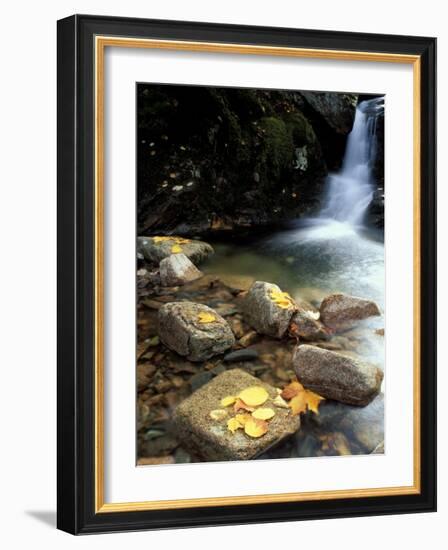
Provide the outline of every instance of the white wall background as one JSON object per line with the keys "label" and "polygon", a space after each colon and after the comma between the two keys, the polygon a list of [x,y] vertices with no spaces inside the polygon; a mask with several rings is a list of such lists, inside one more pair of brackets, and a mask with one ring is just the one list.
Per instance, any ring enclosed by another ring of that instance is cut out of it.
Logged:
{"label": "white wall background", "polygon": [[[1,226],[0,343],[0,443],[0,539],[6,548],[33,547],[94,548],[99,542],[115,548],[138,546],[166,547],[227,549],[235,545],[254,548],[304,547],[340,549],[394,547],[417,549],[445,538],[444,520],[448,520],[448,477],[446,465],[448,446],[445,435],[448,411],[443,405],[444,388],[448,386],[447,354],[443,347],[446,319],[440,316],[439,429],[439,513],[431,514],[229,527],[74,538],[55,530],[55,368],[56,198],[56,20],[74,13],[112,15],[355,31],[437,36],[439,40],[439,173],[439,205],[448,205],[447,170],[444,153],[448,147],[448,131],[443,124],[448,118],[446,98],[448,94],[448,33],[446,29],[444,3],[436,0],[396,2],[377,0],[371,3],[352,0],[310,2],[245,0],[241,1],[169,0],[154,2],[104,0],[43,2],[17,1],[3,5],[0,38],[1,73],[0,96],[0,222]],[[439,281],[448,279],[447,260],[443,237],[448,231],[448,217],[440,210]],[[439,287],[439,311],[448,305],[446,287]]]}

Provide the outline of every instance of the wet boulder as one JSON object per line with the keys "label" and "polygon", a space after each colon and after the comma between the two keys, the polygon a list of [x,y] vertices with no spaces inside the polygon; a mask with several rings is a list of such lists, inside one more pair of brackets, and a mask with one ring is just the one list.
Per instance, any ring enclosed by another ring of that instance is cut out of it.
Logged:
{"label": "wet boulder", "polygon": [[212,246],[203,241],[187,239],[182,237],[170,236],[159,236],[147,237],[141,236],[137,238],[137,253],[150,263],[159,264],[163,259],[168,257],[173,254],[184,254],[192,262],[197,265],[205,260],[209,256],[214,253]]}
{"label": "wet boulder", "polygon": [[333,130],[340,134],[347,135],[351,130],[353,125],[357,100],[357,95],[353,94],[345,94],[330,92],[310,92],[302,91],[301,94],[315,111],[320,115]]}
{"label": "wet boulder", "polygon": [[356,360],[342,354],[308,345],[301,345],[296,348],[293,357],[293,364],[296,375],[303,386],[328,399],[333,399],[350,405],[364,406],[371,402],[379,393],[383,377],[383,371],[373,364]]}
{"label": "wet boulder", "polygon": [[320,312],[314,306],[302,300],[297,302],[298,309],[294,314],[291,320],[289,331],[292,336],[296,336],[300,339],[311,341],[324,339],[324,340],[328,339],[330,335],[328,330],[320,321]]}
{"label": "wet boulder", "polygon": [[160,341],[170,349],[192,361],[203,361],[215,355],[221,354],[234,345],[235,339],[228,323],[215,311],[207,306],[191,302],[170,302],[160,308],[158,314],[158,326]]}
{"label": "wet boulder", "polygon": [[184,253],[176,253],[178,254],[173,254],[161,260],[159,265],[160,273],[160,278],[162,286],[170,286],[168,287],[183,285],[202,277],[202,272],[196,268],[196,267]]}
{"label": "wet boulder", "polygon": [[286,292],[282,292],[277,285],[266,282],[256,281],[250,288],[245,298],[243,307],[245,320],[250,325],[260,334],[267,335],[276,338],[282,338],[288,329],[291,320],[294,314],[297,310],[297,306],[290,296]]}
{"label": "wet boulder", "polygon": [[[244,371],[239,369],[231,369],[221,374],[195,392],[189,397],[180,403],[174,411],[174,427],[185,448],[193,454],[209,461],[246,460],[255,458],[262,453],[273,447],[300,428],[300,417],[291,415],[288,409],[279,408],[275,406],[274,401],[278,394],[275,388],[263,382]],[[275,412],[275,416],[269,420],[268,429],[266,433],[260,437],[253,438],[246,434],[244,429],[238,429],[233,432],[228,429],[227,423],[235,414],[233,406],[223,407],[220,401],[227,396],[236,396],[245,389],[254,386],[260,386],[266,390],[268,397],[262,407],[272,408]],[[219,415],[209,415],[213,412],[221,411]]]}
{"label": "wet boulder", "polygon": [[320,313],[321,321],[328,327],[335,330],[343,330],[351,327],[359,321],[372,316],[377,316],[381,315],[380,309],[376,303],[370,300],[344,294],[331,294],[322,301],[320,308]]}

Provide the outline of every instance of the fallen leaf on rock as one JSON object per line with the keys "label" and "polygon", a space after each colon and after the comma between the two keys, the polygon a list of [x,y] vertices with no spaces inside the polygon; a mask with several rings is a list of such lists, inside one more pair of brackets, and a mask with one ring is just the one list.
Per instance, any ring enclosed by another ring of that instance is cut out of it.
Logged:
{"label": "fallen leaf on rock", "polygon": [[153,242],[156,244],[162,243],[167,241],[172,242],[176,244],[186,244],[192,242],[188,239],[180,237],[164,236],[156,236],[154,237],[153,238]]}
{"label": "fallen leaf on rock", "polygon": [[227,429],[233,433],[239,429],[243,427],[243,426],[238,420],[236,417],[232,417],[234,418],[229,419],[227,423]]}
{"label": "fallen leaf on rock", "polygon": [[209,415],[212,420],[217,420],[215,421],[223,420],[227,415],[227,411],[223,409],[214,409],[216,410],[212,410]]}
{"label": "fallen leaf on rock", "polygon": [[294,308],[295,305],[291,297],[287,292],[283,292],[279,290],[274,289],[270,291],[270,297],[272,301],[282,309]]}
{"label": "fallen leaf on rock", "polygon": [[258,408],[252,413],[252,417],[261,420],[268,420],[274,417],[276,413],[273,409],[269,408]]}
{"label": "fallen leaf on rock", "polygon": [[182,249],[180,245],[178,244],[174,244],[171,248],[171,253],[175,254],[180,253],[182,253]]}
{"label": "fallen leaf on rock", "polygon": [[238,397],[249,407],[256,407],[262,405],[267,400],[269,396],[267,392],[263,387],[259,386],[254,386],[247,388],[240,393]]}
{"label": "fallen leaf on rock", "polygon": [[297,381],[294,381],[285,387],[281,393],[281,397],[284,399],[289,400],[291,399],[300,393],[304,391],[304,387]]}
{"label": "fallen leaf on rock", "polygon": [[302,391],[291,399],[289,403],[289,407],[291,408],[291,413],[295,416],[301,413],[306,411],[307,406],[306,393]]}
{"label": "fallen leaf on rock", "polygon": [[214,314],[207,312],[200,312],[198,315],[198,319],[199,323],[204,324],[212,323],[212,322],[216,321],[216,317]]}
{"label": "fallen leaf on rock", "polygon": [[234,404],[236,400],[236,397],[234,396],[227,396],[222,399],[221,400],[220,404],[224,407],[227,407]]}
{"label": "fallen leaf on rock", "polygon": [[278,395],[273,401],[273,403],[276,407],[285,409],[289,408],[289,406],[287,402],[280,396],[282,395]]}
{"label": "fallen leaf on rock", "polygon": [[308,409],[312,411],[317,414],[318,414],[318,408],[321,400],[324,400],[324,398],[317,394],[311,391],[307,390],[304,392],[306,393],[306,397]]}
{"label": "fallen leaf on rock", "polygon": [[249,419],[250,421],[251,415],[247,413],[242,413],[244,414],[237,414],[235,417],[242,426],[244,426]]}
{"label": "fallen leaf on rock", "polygon": [[248,406],[245,402],[238,398],[237,398],[234,404],[234,411],[237,412],[240,410],[244,410],[247,411],[252,412],[256,409],[253,407]]}
{"label": "fallen leaf on rock", "polygon": [[262,436],[267,433],[268,429],[268,424],[266,421],[257,419],[252,417],[245,423],[244,428],[245,433],[251,437],[258,438]]}

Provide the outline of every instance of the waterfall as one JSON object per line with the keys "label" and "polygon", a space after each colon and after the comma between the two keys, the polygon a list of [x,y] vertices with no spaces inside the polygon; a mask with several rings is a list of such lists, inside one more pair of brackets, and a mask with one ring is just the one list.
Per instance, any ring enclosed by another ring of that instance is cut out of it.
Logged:
{"label": "waterfall", "polygon": [[331,219],[348,224],[352,226],[357,226],[362,224],[367,209],[372,199],[374,191],[374,181],[372,173],[373,164],[375,160],[377,147],[376,132],[378,117],[384,112],[384,97],[361,101],[356,109],[353,127],[348,137],[345,153],[341,169],[338,173],[329,175],[327,179],[327,189],[323,208],[320,214],[320,218]]}

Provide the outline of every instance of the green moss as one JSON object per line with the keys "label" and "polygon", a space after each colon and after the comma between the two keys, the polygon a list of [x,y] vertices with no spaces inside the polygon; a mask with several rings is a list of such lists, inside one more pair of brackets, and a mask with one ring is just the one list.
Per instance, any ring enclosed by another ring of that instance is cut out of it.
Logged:
{"label": "green moss", "polygon": [[262,134],[263,142],[263,146],[260,155],[261,164],[268,164],[272,169],[274,176],[279,177],[283,168],[289,167],[293,161],[294,153],[294,144],[291,131],[282,119],[277,117],[266,117],[260,120],[259,126]]}
{"label": "green moss", "polygon": [[310,123],[302,113],[297,111],[293,113],[287,114],[285,118],[285,122],[292,135],[295,145],[299,147],[309,144],[314,144],[316,141],[316,136]]}

